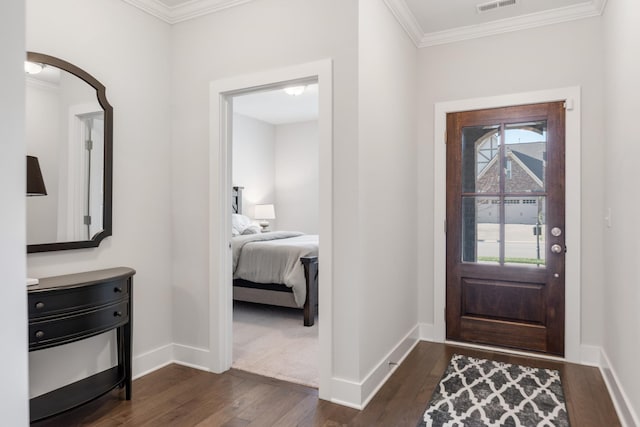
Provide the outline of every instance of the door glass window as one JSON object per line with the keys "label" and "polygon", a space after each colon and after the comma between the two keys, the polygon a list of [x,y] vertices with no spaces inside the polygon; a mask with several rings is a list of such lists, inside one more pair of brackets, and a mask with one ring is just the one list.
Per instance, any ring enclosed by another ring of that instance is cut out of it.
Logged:
{"label": "door glass window", "polygon": [[544,239],[546,227],[545,214],[545,196],[535,197],[505,197],[505,237],[504,264],[510,265],[535,266],[545,265],[546,248]]}
{"label": "door glass window", "polygon": [[500,199],[496,197],[468,196],[462,198],[463,219],[462,217],[463,228],[462,232],[463,238],[462,259],[466,262],[498,263],[500,259]]}
{"label": "door glass window", "polygon": [[491,192],[496,193],[499,189],[499,173],[500,163],[499,158],[501,139],[501,135],[500,126],[493,125],[489,126],[484,126],[464,127],[462,133],[462,180],[463,192],[480,193]]}
{"label": "door glass window", "polygon": [[545,266],[545,212],[546,192],[545,175],[546,171],[547,121],[532,121],[519,123],[505,123],[463,127],[462,133],[462,261],[517,266]]}
{"label": "door glass window", "polygon": [[505,168],[509,172],[505,177],[505,192],[545,192],[546,146],[547,130],[546,121],[511,124],[505,125]]}

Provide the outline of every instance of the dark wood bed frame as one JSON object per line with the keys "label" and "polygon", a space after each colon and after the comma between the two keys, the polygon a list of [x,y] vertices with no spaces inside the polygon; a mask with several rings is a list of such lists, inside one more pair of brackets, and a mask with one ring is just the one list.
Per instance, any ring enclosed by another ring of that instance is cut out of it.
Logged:
{"label": "dark wood bed frame", "polygon": [[[293,293],[292,289],[283,284],[264,284],[252,282],[241,279],[233,279],[233,300],[288,307],[298,308],[293,297]],[[304,268],[306,287],[306,299],[303,307],[304,319],[304,326],[313,326],[317,312],[318,296],[318,279],[319,273],[317,256],[310,257],[301,257],[300,260]],[[243,187],[234,186],[232,193],[232,212],[240,214],[243,212],[242,207],[242,193]]]}

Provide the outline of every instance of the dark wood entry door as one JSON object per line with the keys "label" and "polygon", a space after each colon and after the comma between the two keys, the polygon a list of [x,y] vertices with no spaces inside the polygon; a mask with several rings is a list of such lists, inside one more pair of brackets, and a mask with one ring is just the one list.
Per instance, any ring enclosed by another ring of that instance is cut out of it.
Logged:
{"label": "dark wood entry door", "polygon": [[565,263],[564,116],[563,102],[554,102],[447,114],[447,273],[446,326],[448,339],[540,352],[564,356],[565,295],[564,291]]}

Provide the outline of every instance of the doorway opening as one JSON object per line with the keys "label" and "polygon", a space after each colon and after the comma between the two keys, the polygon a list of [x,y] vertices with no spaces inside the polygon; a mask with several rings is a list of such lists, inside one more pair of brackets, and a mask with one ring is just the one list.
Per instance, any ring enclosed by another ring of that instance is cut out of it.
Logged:
{"label": "doorway opening", "polygon": [[[210,271],[209,275],[210,305],[209,320],[210,330],[210,369],[214,372],[223,372],[231,368],[233,361],[233,261],[231,240],[232,236],[232,213],[230,207],[233,189],[233,102],[244,94],[282,89],[286,86],[308,85],[317,81],[318,89],[318,113],[317,128],[318,150],[318,234],[321,239],[321,250],[318,255],[318,277],[322,279],[322,285],[318,286],[318,318],[323,320],[318,326],[318,385],[320,398],[330,398],[330,386],[332,367],[332,344],[331,340],[332,320],[331,300],[332,296],[332,161],[332,64],[331,59],[308,63],[215,81],[211,83],[211,123],[209,195],[210,205],[209,253]],[[278,227],[279,209],[274,205],[275,220],[269,219],[269,226]],[[256,215],[255,204],[273,204],[266,199],[255,200],[252,215]]]}
{"label": "doorway opening", "polygon": [[307,81],[297,81],[231,96],[232,126],[231,144],[232,170],[231,231],[233,287],[233,337],[232,368],[317,388],[319,384],[318,364],[317,271],[319,244],[319,227],[318,90],[317,78]]}

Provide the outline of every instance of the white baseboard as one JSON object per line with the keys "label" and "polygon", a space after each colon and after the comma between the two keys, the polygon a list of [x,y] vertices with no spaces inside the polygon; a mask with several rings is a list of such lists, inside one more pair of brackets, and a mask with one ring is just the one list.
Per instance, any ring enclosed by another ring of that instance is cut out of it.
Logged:
{"label": "white baseboard", "polygon": [[437,342],[435,341],[434,328],[434,324],[430,323],[420,323],[418,324],[419,330],[419,339],[423,341]]}
{"label": "white baseboard", "polygon": [[332,396],[331,401],[338,404],[361,410],[364,409],[377,392],[386,382],[419,341],[420,337],[420,329],[417,324],[398,343],[369,373],[364,379],[360,382],[333,377],[331,391]]}
{"label": "white baseboard", "polygon": [[337,404],[359,410],[363,409],[362,403],[362,393],[361,395],[362,384],[351,380],[335,377],[331,378],[331,396],[330,401]]}
{"label": "white baseboard", "polygon": [[209,359],[209,350],[172,343],[133,357],[133,380],[139,378],[168,365],[174,363],[206,371],[210,371],[206,366]]}
{"label": "white baseboard", "polygon": [[386,356],[386,357],[379,362],[377,366],[372,369],[362,382],[362,408],[364,408],[375,395],[380,388],[382,387],[419,341],[419,328],[417,325],[411,329]]}
{"label": "white baseboard", "polygon": [[134,380],[148,374],[173,362],[173,344],[169,344],[133,357],[133,361],[132,372]]}
{"label": "white baseboard", "polygon": [[623,427],[631,427],[640,426],[640,421],[632,406],[628,397],[622,388],[617,375],[615,371],[612,367],[604,349],[601,349],[600,354],[600,369],[603,377],[606,384]]}
{"label": "white baseboard", "polygon": [[180,344],[175,344],[174,342],[173,347],[174,352],[173,357],[175,363],[201,370],[210,371],[207,365],[210,361],[210,353],[208,349],[199,348]]}
{"label": "white baseboard", "polygon": [[601,367],[601,347],[592,345],[580,344],[580,363],[584,365],[596,367]]}

